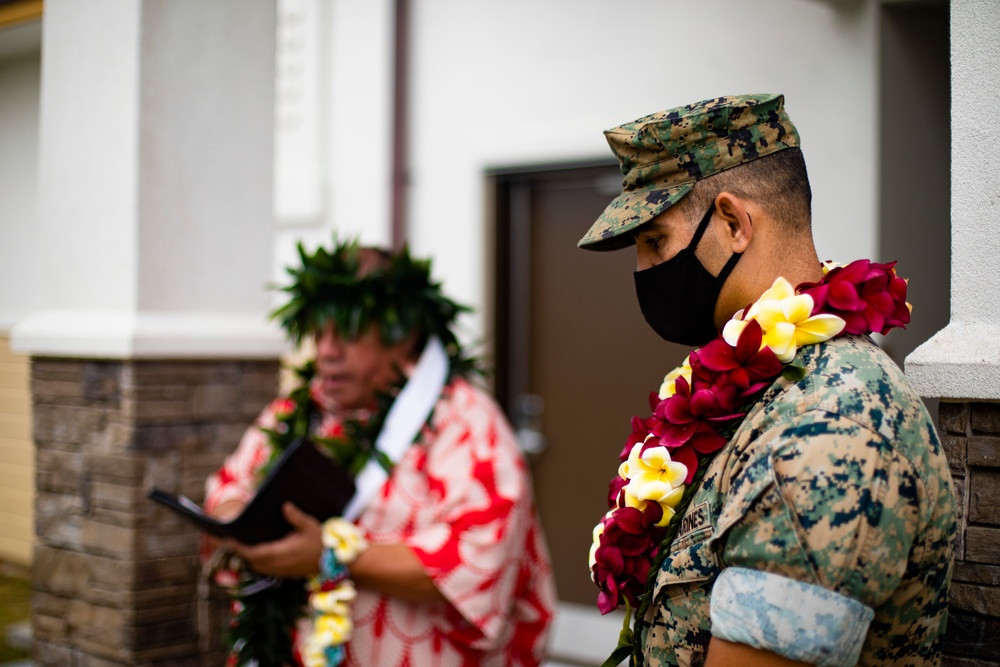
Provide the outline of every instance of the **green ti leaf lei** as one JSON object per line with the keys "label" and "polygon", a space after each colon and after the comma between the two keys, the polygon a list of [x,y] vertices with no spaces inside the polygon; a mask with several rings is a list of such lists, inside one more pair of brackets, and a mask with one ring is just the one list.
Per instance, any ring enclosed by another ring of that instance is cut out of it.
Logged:
{"label": "green ti leaf lei", "polygon": [[[425,337],[437,336],[445,348],[453,374],[466,374],[476,370],[476,361],[465,353],[454,332],[457,316],[471,310],[445,296],[439,283],[431,279],[431,261],[413,258],[406,247],[394,254],[363,248],[355,241],[335,242],[332,250],[321,247],[310,255],[300,243],[297,247],[301,266],[286,268],[292,283],[279,289],[288,295],[288,301],[271,314],[297,344],[312,332],[321,331],[329,323],[333,323],[339,335],[348,340],[353,340],[372,328],[378,331],[383,344],[389,346],[403,342],[415,332]],[[382,262],[361,275],[366,252],[381,258]]]}

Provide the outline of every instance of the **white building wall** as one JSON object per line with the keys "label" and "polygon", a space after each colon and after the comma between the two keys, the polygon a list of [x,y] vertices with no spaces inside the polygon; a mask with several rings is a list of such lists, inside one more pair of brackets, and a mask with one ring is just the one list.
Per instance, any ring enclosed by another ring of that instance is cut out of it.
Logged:
{"label": "white building wall", "polygon": [[[472,3],[461,0],[423,0],[412,3],[410,240],[416,252],[436,257],[436,270],[450,292],[459,300],[482,307],[488,285],[482,266],[491,249],[485,233],[484,171],[492,167],[612,157],[601,131],[646,114],[717,95],[753,92],[781,92],[800,131],[813,183],[816,238],[821,257],[847,261],[876,254],[876,3],[838,3],[808,0],[578,0]],[[338,193],[364,202],[387,202],[387,184],[377,177],[355,182],[351,191]],[[331,156],[334,171],[360,170],[370,155],[336,151]],[[345,77],[357,61],[333,60],[334,81],[340,71]],[[580,220],[581,236],[592,221]],[[483,324],[479,316],[471,323],[477,331]]]}
{"label": "white building wall", "polygon": [[[751,92],[781,92],[800,131],[814,189],[814,224],[820,256],[841,261],[876,255],[877,168],[877,3],[844,3],[813,0],[512,0],[502,3],[472,3],[459,0],[411,1],[408,237],[415,253],[434,257],[436,273],[450,294],[480,311],[469,320],[473,336],[481,337],[489,283],[484,268],[490,253],[484,175],[489,168],[580,160],[613,159],[601,131],[648,113],[718,95]],[[309,245],[330,241],[330,229],[373,243],[389,242],[393,28],[392,1],[357,3],[350,0],[284,0],[317,16],[328,48],[316,72],[325,111],[317,134],[329,152],[315,158],[324,172],[322,208],[313,219],[277,222],[274,276],[280,282],[285,264],[294,261],[294,243],[301,238]],[[581,236],[591,221],[581,221]]]}
{"label": "white building wall", "polygon": [[[277,153],[276,176],[279,194],[276,215],[275,283],[285,279],[284,267],[297,262],[294,245],[299,241],[310,247],[330,242],[333,229],[341,238],[356,237],[366,244],[387,245],[391,242],[390,223],[391,212],[393,0],[279,0]],[[313,154],[307,144],[296,149],[299,132],[314,135],[310,137],[322,150]],[[310,192],[301,181],[318,178],[317,192]],[[312,98],[314,107],[298,108],[299,101]],[[286,123],[287,117],[297,115],[296,123]],[[278,295],[273,295],[274,304],[282,301]],[[316,113],[315,126],[309,115]]]}

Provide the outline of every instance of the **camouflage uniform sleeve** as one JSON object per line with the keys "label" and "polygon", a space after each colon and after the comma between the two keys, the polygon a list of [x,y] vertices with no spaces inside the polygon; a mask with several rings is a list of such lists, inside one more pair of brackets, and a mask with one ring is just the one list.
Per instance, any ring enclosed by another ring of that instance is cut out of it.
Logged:
{"label": "camouflage uniform sleeve", "polygon": [[874,616],[873,610],[851,598],[816,585],[793,580],[780,575],[737,567],[723,569],[713,588],[710,610],[713,636],[782,654],[788,658],[820,667],[850,667],[858,663],[868,628]]}
{"label": "camouflage uniform sleeve", "polygon": [[[914,536],[921,521],[920,500],[926,493],[914,467],[881,434],[845,416],[817,408],[789,416],[766,432],[756,434],[739,459],[743,469],[734,475],[721,512],[714,541],[725,566],[780,576],[798,583],[757,609],[745,602],[750,598],[712,594],[712,615],[739,614],[739,624],[756,639],[733,635],[733,639],[795,659],[818,663],[816,656],[837,645],[823,647],[822,636],[838,637],[835,626],[849,632],[863,616],[865,632],[872,612],[890,599],[905,573]],[[726,632],[725,625],[713,626],[715,636]],[[739,579],[729,583],[744,587],[749,581]],[[920,615],[917,607],[899,613]]]}

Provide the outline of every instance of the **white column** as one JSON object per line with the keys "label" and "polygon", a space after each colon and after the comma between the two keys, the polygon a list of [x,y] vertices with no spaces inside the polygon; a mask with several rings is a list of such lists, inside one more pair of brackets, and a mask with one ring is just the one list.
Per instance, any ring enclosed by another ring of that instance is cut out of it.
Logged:
{"label": "white column", "polygon": [[390,208],[391,204],[393,1],[387,0],[280,0],[277,148],[277,239],[273,275],[276,282],[287,282],[286,266],[298,264],[297,242],[309,248],[330,244],[334,234],[341,239],[356,238],[366,244],[387,246],[391,243]]}
{"label": "white column", "polygon": [[[951,227],[952,249],[951,292],[951,319],[948,325],[906,358],[906,372],[923,396],[956,399],[1000,399],[1000,310],[996,299],[1000,285],[997,262],[1000,257],[1000,164],[988,147],[1000,142],[1000,32],[1000,4],[995,0],[951,0],[952,109],[951,114]],[[914,184],[914,196],[919,196],[919,184]],[[926,128],[930,132],[944,129]]]}
{"label": "white column", "polygon": [[272,168],[275,16],[274,0],[216,0],[196,3],[147,0],[51,0],[46,3],[43,43],[38,249],[33,279],[41,308],[13,328],[14,348],[38,356],[129,358],[186,358],[273,357],[285,348],[279,331],[267,321],[272,245]]}
{"label": "white column", "polygon": [[391,242],[392,152],[392,110],[394,14],[392,0],[332,0],[329,4],[331,60],[330,81],[332,105],[330,114],[331,198],[330,222],[341,236],[357,236],[365,243],[388,246]]}

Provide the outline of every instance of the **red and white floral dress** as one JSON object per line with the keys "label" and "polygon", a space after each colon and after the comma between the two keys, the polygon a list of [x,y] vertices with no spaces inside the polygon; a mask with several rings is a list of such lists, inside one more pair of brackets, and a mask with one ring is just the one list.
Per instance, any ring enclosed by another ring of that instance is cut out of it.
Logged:
{"label": "red and white floral dress", "polygon": [[[511,430],[495,402],[481,390],[459,378],[446,387],[434,410],[431,423],[395,466],[389,479],[357,522],[371,543],[406,543],[423,563],[427,572],[449,603],[416,603],[362,589],[354,605],[355,630],[348,646],[347,665],[380,666],[539,665],[557,600],[549,556],[533,504],[530,475]],[[266,436],[257,428],[248,429],[235,453],[208,479],[206,506],[210,509],[231,498],[250,499],[256,480],[255,471],[271,456]],[[342,422],[333,405],[325,405],[320,433],[338,432]],[[269,427],[275,423],[271,407],[259,416],[256,426]]]}

